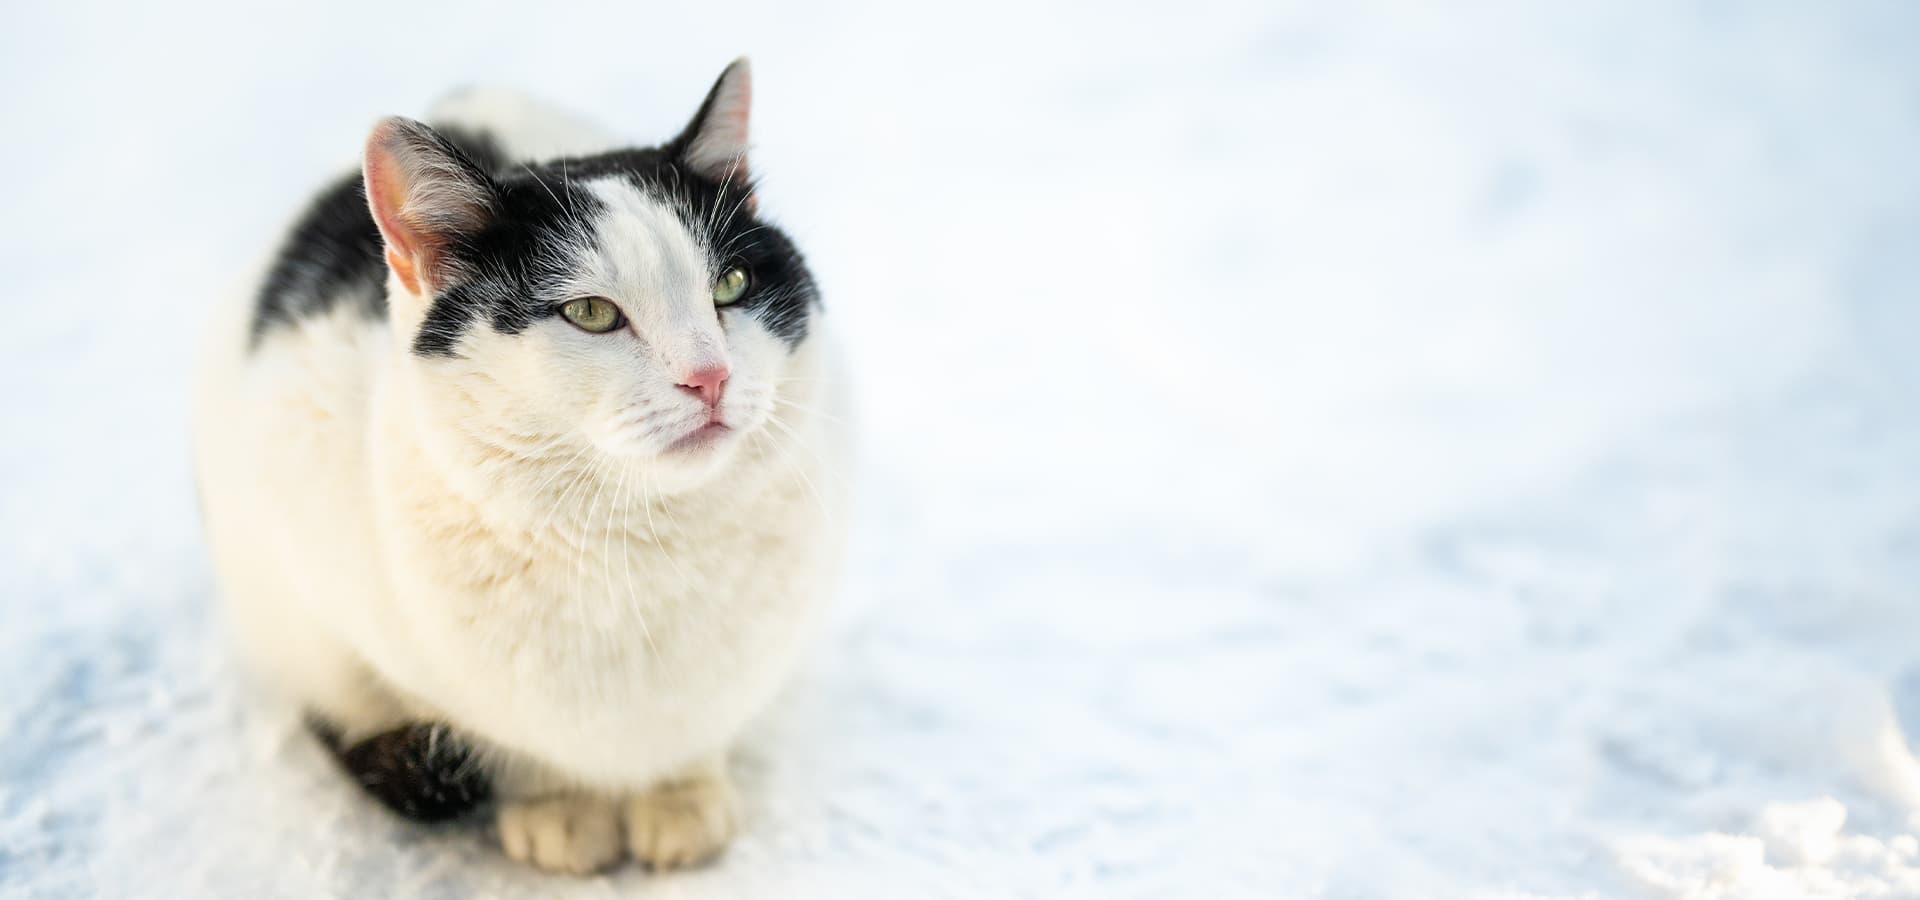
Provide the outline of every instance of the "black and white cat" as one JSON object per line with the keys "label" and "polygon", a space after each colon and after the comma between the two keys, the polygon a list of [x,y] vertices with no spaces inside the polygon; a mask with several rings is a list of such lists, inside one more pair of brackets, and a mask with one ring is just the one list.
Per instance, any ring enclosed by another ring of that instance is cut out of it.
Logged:
{"label": "black and white cat", "polygon": [[390,807],[420,820],[456,817],[492,797],[505,852],[547,870],[593,872],[627,855],[660,868],[698,863],[721,851],[738,824],[725,758],[730,742],[782,683],[823,603],[842,543],[843,425],[815,287],[790,238],[758,216],[746,159],[751,79],[744,59],[725,70],[685,132],[660,148],[628,149],[569,116],[508,93],[466,93],[445,104],[428,125],[396,117],[379,122],[366,142],[362,171],[330,188],[298,221],[255,294],[223,311],[197,383],[194,439],[209,542],[232,624],[247,655],[293,696],[354,775]]}

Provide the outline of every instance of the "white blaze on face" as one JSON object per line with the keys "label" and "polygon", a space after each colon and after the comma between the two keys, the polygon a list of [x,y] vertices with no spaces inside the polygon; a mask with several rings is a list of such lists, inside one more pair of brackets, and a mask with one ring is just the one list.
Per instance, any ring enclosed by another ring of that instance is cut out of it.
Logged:
{"label": "white blaze on face", "polygon": [[670,207],[623,180],[601,180],[586,186],[606,207],[593,224],[595,251],[583,262],[576,287],[581,293],[608,297],[623,309],[636,336],[645,344],[673,383],[681,383],[700,370],[729,367],[728,352],[713,302],[710,266],[706,251]]}

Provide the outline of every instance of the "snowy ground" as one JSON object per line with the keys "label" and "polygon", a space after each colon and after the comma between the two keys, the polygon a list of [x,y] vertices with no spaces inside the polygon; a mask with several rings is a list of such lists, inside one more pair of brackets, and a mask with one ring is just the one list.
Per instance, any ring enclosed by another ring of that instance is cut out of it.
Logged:
{"label": "snowy ground", "polygon": [[[13,3],[0,12],[3,329],[0,344],[0,894],[40,896],[809,896],[1920,897],[1920,769],[1905,737],[1920,726],[1920,182],[1920,16],[1910,4],[1462,4],[1177,6],[1177,13],[985,3],[938,15],[887,6],[643,14],[637,4],[494,15],[360,1],[295,9]],[[502,861],[480,830],[425,832],[397,824],[351,792],[289,718],[238,679],[216,629],[187,476],[183,376],[203,309],[317,181],[350,159],[368,122],[473,79],[532,87],[650,139],[678,128],[720,65],[743,50],[755,55],[764,202],[808,247],[862,378],[864,515],[835,632],[740,754],[753,825],[719,867],[688,875],[549,880]]]}

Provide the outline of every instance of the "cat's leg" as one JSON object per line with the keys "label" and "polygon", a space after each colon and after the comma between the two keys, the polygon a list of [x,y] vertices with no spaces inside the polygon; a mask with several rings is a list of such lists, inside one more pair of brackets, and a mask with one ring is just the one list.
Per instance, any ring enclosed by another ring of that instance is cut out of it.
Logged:
{"label": "cat's leg", "polygon": [[[296,659],[283,656],[272,665],[279,669],[280,679],[291,687],[305,712],[309,728],[329,744],[351,745],[405,723],[410,717],[402,702],[354,655],[342,647],[309,647]],[[320,644],[325,639],[315,638],[313,643]]]}
{"label": "cat's leg", "polygon": [[715,754],[626,801],[624,815],[628,848],[635,859],[661,870],[697,865],[718,856],[734,835],[739,824],[738,798],[727,770],[724,754]]}
{"label": "cat's leg", "polygon": [[510,858],[550,871],[581,875],[594,873],[620,861],[623,852],[617,802],[610,798],[578,793],[565,793],[533,799],[502,802],[497,810],[496,821],[503,850]]}
{"label": "cat's leg", "polygon": [[351,780],[393,812],[411,820],[428,823],[447,821],[468,814],[491,798],[490,781],[469,744],[427,712],[410,709],[365,666],[344,649],[337,649],[330,666],[317,666],[318,654],[309,649],[302,694],[308,728],[333,755]]}
{"label": "cat's leg", "polygon": [[348,743],[321,720],[309,720],[317,737],[331,750],[350,778],[390,810],[410,820],[434,824],[466,816],[491,798],[491,780],[470,746],[448,727],[439,723],[413,722]]}
{"label": "cat's leg", "polygon": [[739,824],[738,800],[721,755],[715,755],[623,801],[578,789],[539,766],[518,761],[498,773],[501,798],[495,815],[502,847],[509,857],[549,871],[588,874],[616,863],[626,854],[659,870],[696,866],[717,856],[734,836]]}
{"label": "cat's leg", "polygon": [[547,871],[584,875],[604,869],[622,860],[620,803],[614,798],[583,791],[539,765],[518,759],[506,762],[495,774],[500,799],[495,818],[502,849],[509,857]]}

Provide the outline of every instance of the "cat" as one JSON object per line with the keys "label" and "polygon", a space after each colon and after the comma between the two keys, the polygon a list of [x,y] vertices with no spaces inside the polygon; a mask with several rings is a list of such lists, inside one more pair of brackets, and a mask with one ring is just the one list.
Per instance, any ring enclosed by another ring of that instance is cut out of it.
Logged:
{"label": "cat", "polygon": [[725,756],[738,734],[784,683],[830,592],[845,534],[846,428],[840,380],[815,283],[790,237],[761,216],[746,153],[752,80],[744,57],[725,69],[684,131],[662,146],[630,150],[574,116],[509,92],[471,91],[444,102],[429,125],[396,116],[372,128],[359,172],[326,189],[298,219],[253,292],[218,314],[195,384],[193,440],[206,532],[227,619],[244,656],[306,713],[322,742],[369,792],[401,815],[432,822],[490,809],[505,853],[545,870],[589,874],[630,858],[663,870],[716,857],[740,825]]}

